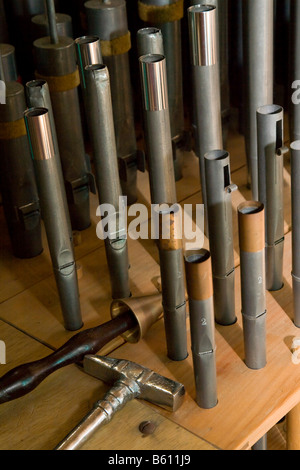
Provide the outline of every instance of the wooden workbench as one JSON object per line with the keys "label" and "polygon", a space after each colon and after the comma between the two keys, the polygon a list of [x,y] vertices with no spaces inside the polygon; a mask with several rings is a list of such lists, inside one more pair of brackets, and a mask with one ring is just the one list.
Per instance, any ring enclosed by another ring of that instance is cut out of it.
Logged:
{"label": "wooden workbench", "polygon": [[[216,326],[218,394],[218,405],[210,410],[200,409],[196,404],[188,319],[189,356],[184,362],[171,362],[166,355],[163,320],[159,320],[139,344],[128,344],[120,337],[106,346],[100,353],[135,361],[184,384],[186,392],[184,403],[176,413],[169,413],[147,403],[136,400],[127,405],[114,419],[85,444],[84,449],[132,450],[141,449],[182,450],[249,449],[268,431],[269,449],[285,449],[284,425],[276,425],[300,400],[300,366],[292,363],[291,347],[292,339],[300,335],[292,320],[291,241],[290,177],[288,155],[285,170],[285,226],[284,287],[278,292],[267,293],[267,366],[262,370],[254,371],[245,367],[240,309],[240,280],[236,209],[240,202],[251,197],[246,183],[247,177],[243,138],[232,128],[226,146],[231,155],[232,180],[240,189],[232,194],[236,278],[236,305],[237,323],[228,327]],[[12,255],[2,208],[0,214],[0,339],[6,343],[6,364],[0,364],[0,376],[17,365],[44,357],[67,341],[76,332],[69,332],[64,329],[46,238],[43,231],[44,251],[38,257],[27,260],[16,259]],[[51,449],[65,436],[107,389],[107,385],[87,375],[77,365],[71,365],[52,374],[31,393],[12,402],[0,405],[0,449]],[[79,286],[84,325],[83,329],[98,325],[109,319],[110,289],[103,242],[96,237],[96,226],[100,219],[96,217],[97,197],[91,196],[92,226],[75,237],[75,252],[80,274]],[[156,293],[159,275],[158,252],[152,240],[133,240],[128,238],[132,295],[139,296]],[[184,155],[183,179],[177,182],[178,202],[183,203],[197,204],[202,202],[199,179],[199,166],[197,158],[191,152]],[[148,173],[138,173],[139,202],[150,205]],[[156,429],[153,434],[144,436],[137,427],[144,420],[155,422]]]}

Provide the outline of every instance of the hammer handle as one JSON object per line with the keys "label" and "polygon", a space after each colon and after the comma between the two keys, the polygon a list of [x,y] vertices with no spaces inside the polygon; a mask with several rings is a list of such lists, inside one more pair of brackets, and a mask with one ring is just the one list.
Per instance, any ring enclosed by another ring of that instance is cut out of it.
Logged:
{"label": "hammer handle", "polygon": [[94,354],[100,350],[105,344],[136,325],[136,321],[132,314],[127,312],[99,326],[85,330],[76,334],[57,350],[49,355],[39,360],[21,365],[13,369],[0,378],[0,404],[10,401],[25,395],[34,389],[48,376],[55,371],[70,364],[81,362],[86,354]]}
{"label": "hammer handle", "polygon": [[103,399],[96,402],[93,408],[67,436],[58,444],[54,450],[77,450],[93,435],[96,430],[111,420],[115,413],[124,407],[126,403],[135,398],[138,397],[140,390],[137,383],[133,380],[129,379],[122,379],[124,380],[117,381],[113,387],[106,393]]}

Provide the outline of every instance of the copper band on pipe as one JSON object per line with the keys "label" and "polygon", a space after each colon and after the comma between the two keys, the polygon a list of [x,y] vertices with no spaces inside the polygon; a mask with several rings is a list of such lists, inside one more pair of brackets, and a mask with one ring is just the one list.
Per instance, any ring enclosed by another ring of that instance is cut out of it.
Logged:
{"label": "copper band on pipe", "polygon": [[142,2],[143,1],[138,1],[138,10],[139,16],[142,21],[155,24],[158,23],[162,23],[178,21],[182,19],[184,15],[184,0],[178,0],[177,2],[166,5],[148,5]]}
{"label": "copper band on pipe", "polygon": [[240,250],[247,252],[257,252],[263,250],[265,246],[265,228],[264,205],[257,201],[246,201],[238,206],[239,239]]}
{"label": "copper band on pipe", "polygon": [[32,108],[25,111],[24,116],[26,126],[28,131],[28,135],[31,153],[34,160],[42,161],[43,160],[48,160],[54,157],[54,150],[49,117],[48,110],[45,108]]}
{"label": "copper band on pipe", "polygon": [[195,252],[187,252],[185,255],[185,264],[187,284],[187,291],[189,298],[200,301],[210,299],[213,295],[213,285],[212,276],[211,257],[209,251],[204,249],[202,249]]}
{"label": "copper band on pipe", "polygon": [[196,5],[188,8],[189,25],[192,65],[197,66],[208,66],[215,65],[217,61],[217,39],[216,16],[216,7],[212,5]]}
{"label": "copper band on pipe", "polygon": [[159,111],[168,109],[168,96],[166,72],[166,61],[164,56],[159,54],[148,54],[140,57],[139,60],[141,73],[142,89],[144,107],[146,111]]}

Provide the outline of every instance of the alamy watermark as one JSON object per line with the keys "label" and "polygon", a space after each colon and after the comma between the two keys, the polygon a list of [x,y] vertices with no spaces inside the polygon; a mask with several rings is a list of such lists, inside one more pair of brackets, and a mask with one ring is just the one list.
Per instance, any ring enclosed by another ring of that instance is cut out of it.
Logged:
{"label": "alamy watermark", "polygon": [[[118,212],[112,204],[100,204],[97,209],[96,213],[101,219],[96,228],[97,237],[102,240],[109,238],[111,240],[128,237],[135,240],[142,239],[150,239],[154,240],[163,239],[170,239],[172,226],[172,236],[176,239],[182,240],[184,250],[201,249],[204,244],[204,208],[203,204],[184,204],[183,207],[176,203],[172,205],[166,204],[151,204],[150,208],[143,204],[137,203],[127,207],[127,197],[122,195],[119,199]],[[162,218],[164,222],[161,226]]]}
{"label": "alamy watermark", "polygon": [[6,86],[4,81],[0,80],[0,104],[6,104]]}
{"label": "alamy watermark", "polygon": [[2,364],[6,364],[6,345],[4,341],[0,340],[0,365]]}

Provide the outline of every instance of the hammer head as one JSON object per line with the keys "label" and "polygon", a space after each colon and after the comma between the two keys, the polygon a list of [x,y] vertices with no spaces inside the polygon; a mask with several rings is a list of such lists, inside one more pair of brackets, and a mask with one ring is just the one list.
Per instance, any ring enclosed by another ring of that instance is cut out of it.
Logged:
{"label": "hammer head", "polygon": [[138,398],[143,399],[171,411],[176,411],[182,403],[185,392],[184,386],[180,383],[167,378],[156,373],[147,368],[133,362],[126,360],[115,359],[109,357],[86,355],[83,364],[85,372],[109,384],[113,384],[117,381],[124,379],[129,379],[133,380],[137,383],[140,390]]}

